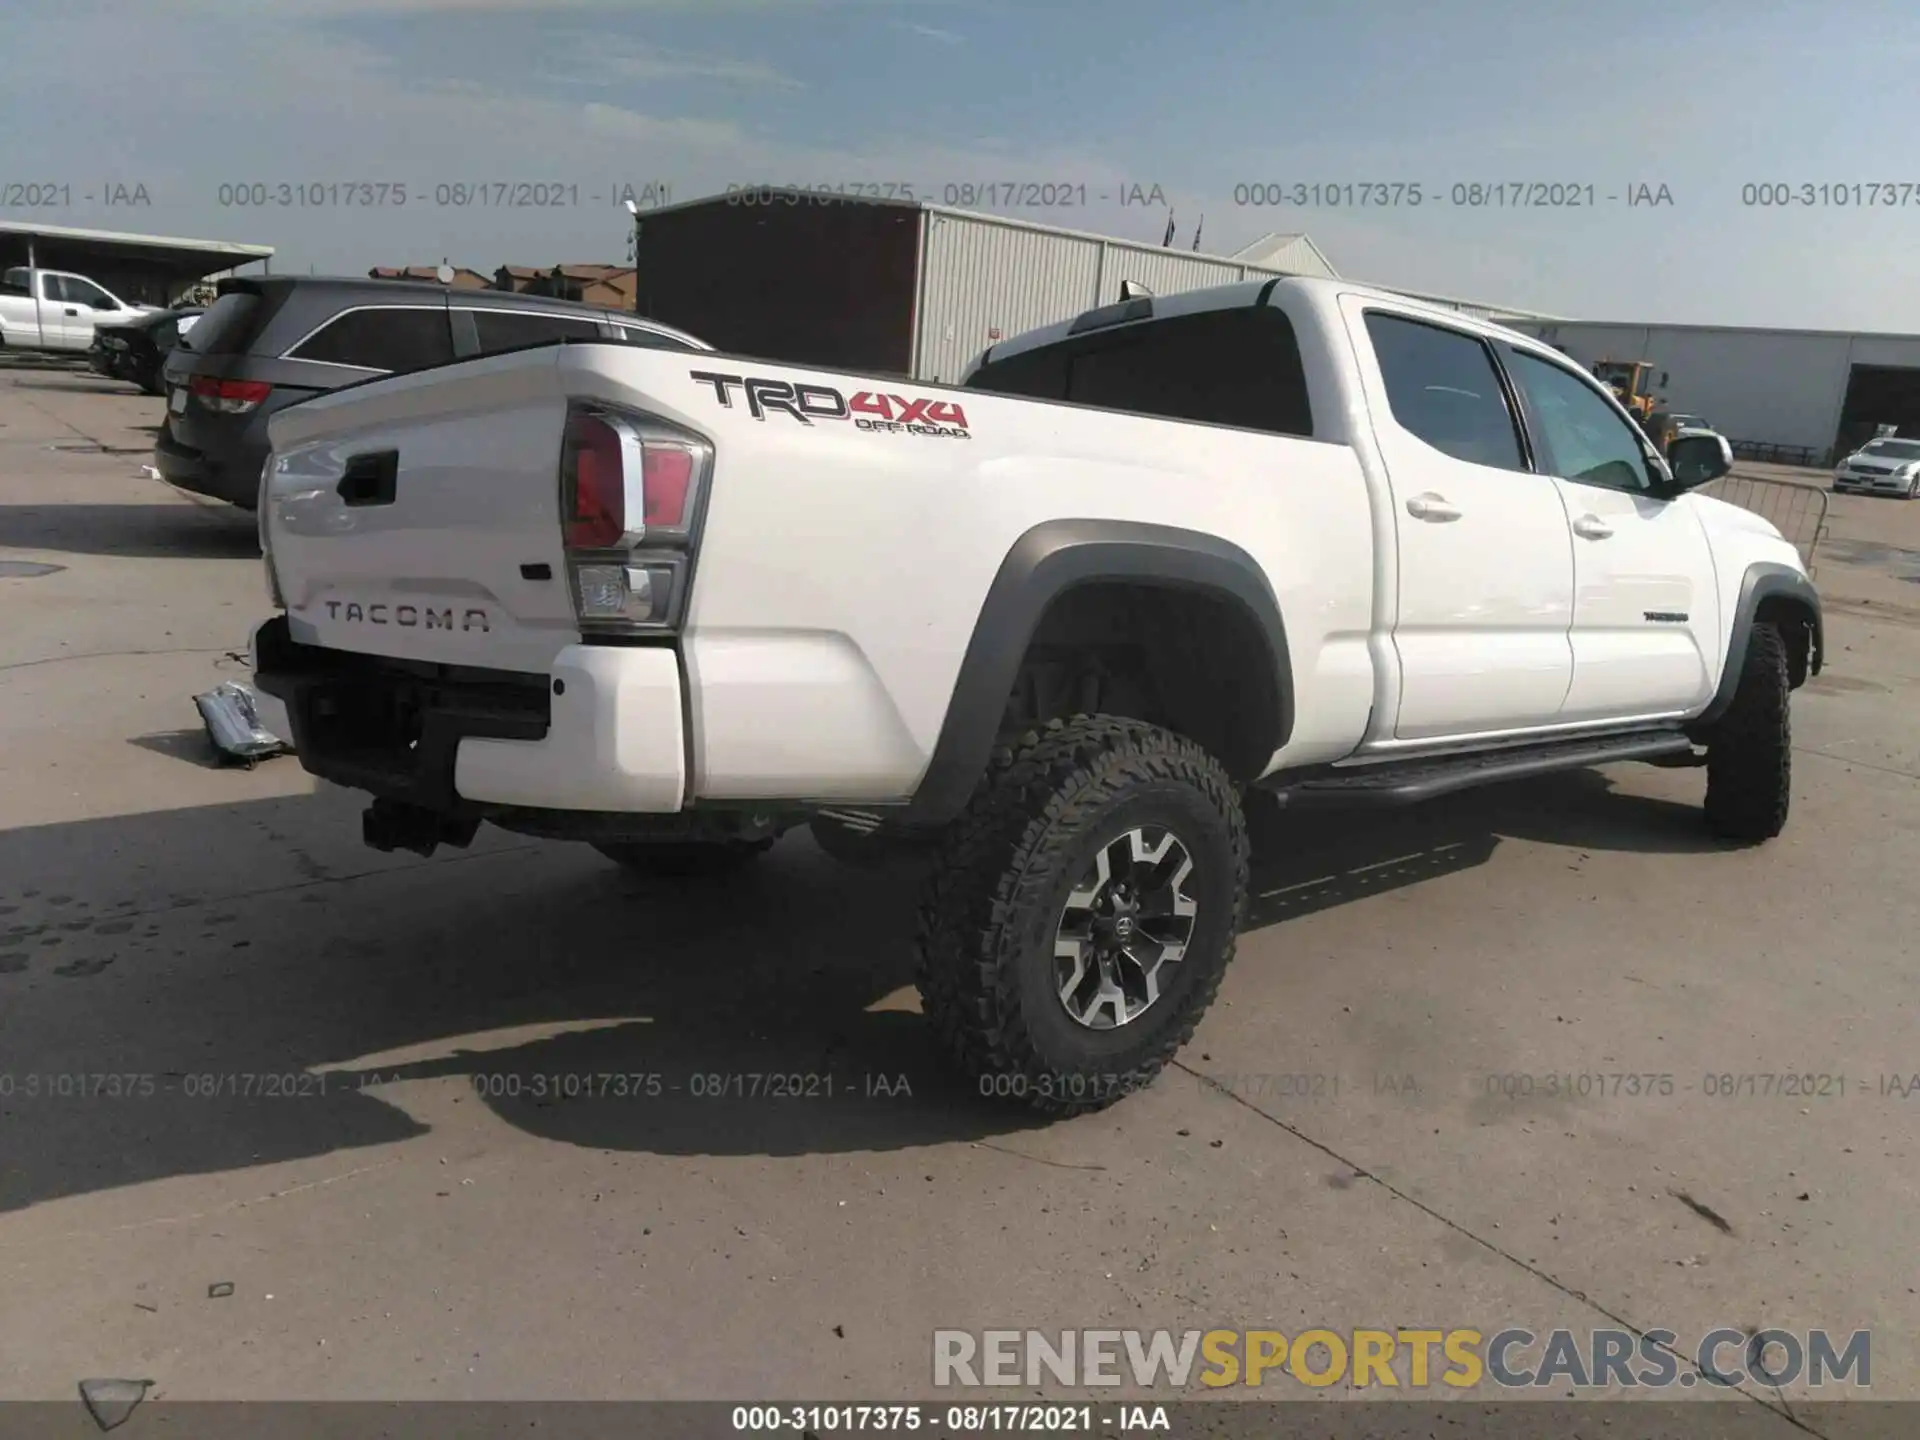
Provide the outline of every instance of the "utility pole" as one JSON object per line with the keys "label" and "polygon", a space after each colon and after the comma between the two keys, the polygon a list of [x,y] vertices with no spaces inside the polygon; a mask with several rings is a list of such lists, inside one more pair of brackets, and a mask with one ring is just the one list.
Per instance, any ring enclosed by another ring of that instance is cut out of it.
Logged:
{"label": "utility pole", "polygon": [[640,214],[638,204],[630,198],[624,202],[632,220],[629,236],[629,258],[635,269],[634,281],[635,289],[633,304],[634,313],[638,315],[640,307],[638,267],[638,252],[640,233]]}

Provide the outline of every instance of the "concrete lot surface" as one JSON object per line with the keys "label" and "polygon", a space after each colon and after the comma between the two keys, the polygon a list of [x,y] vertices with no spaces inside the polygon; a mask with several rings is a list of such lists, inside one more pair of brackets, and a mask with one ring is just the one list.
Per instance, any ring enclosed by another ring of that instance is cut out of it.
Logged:
{"label": "concrete lot surface", "polygon": [[[139,472],[162,403],[88,376],[0,372],[0,961],[0,1397],[70,1400],[83,1376],[153,1377],[156,1398],[926,1398],[933,1330],[1005,1327],[1671,1329],[1684,1349],[1715,1327],[1871,1330],[1873,1395],[1920,1399],[1920,1279],[1912,1262],[1920,1171],[1916,939],[1920,929],[1920,504],[1837,497],[1820,581],[1834,602],[1829,671],[1795,698],[1795,814],[1779,842],[1734,852],[1703,835],[1698,772],[1630,768],[1503,787],[1387,817],[1260,817],[1255,915],[1216,1009],[1160,1085],[1098,1116],[1046,1126],[981,1101],[933,1066],[903,958],[914,874],[840,869],[799,834],[738,881],[677,887],[634,881],[585,848],[494,834],[426,861],[362,849],[356,796],[310,782],[293,759],[215,769],[190,696],[233,674],[265,603],[251,516],[185,498]],[[810,1098],[706,1097],[727,1076],[818,1076]],[[606,1076],[661,1076],[660,1094],[607,1094]],[[1745,1393],[1782,1409],[1811,1398],[1801,1382]],[[1810,1094],[1763,1077],[1815,1075]],[[1311,1393],[1276,1375],[1267,1395]]]}

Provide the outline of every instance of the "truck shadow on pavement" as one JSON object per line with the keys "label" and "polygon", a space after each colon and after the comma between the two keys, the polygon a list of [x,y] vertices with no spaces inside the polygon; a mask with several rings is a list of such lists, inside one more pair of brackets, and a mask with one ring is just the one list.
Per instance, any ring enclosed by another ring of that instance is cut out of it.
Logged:
{"label": "truck shadow on pavement", "polygon": [[[702,884],[636,880],[586,849],[485,832],[473,851],[417,863],[360,850],[355,799],[327,788],[317,795],[0,831],[0,1211],[150,1181],[340,1155],[452,1130],[439,1144],[469,1153],[498,1142],[497,1120],[546,1141],[663,1156],[786,1156],[892,1150],[1003,1137],[1046,1123],[1025,1110],[988,1102],[938,1063],[912,993],[907,954],[919,861],[876,872],[842,868],[797,834],[748,874]],[[1573,775],[1465,795],[1397,815],[1284,815],[1257,807],[1253,929],[1486,863],[1505,836],[1571,847],[1673,852],[1710,849],[1695,807],[1611,792],[1601,776]]]}
{"label": "truck shadow on pavement", "polygon": [[84,504],[0,505],[0,546],[80,555],[255,560],[260,556],[257,523],[254,514],[215,502],[182,503],[168,491],[168,499],[151,504]]}

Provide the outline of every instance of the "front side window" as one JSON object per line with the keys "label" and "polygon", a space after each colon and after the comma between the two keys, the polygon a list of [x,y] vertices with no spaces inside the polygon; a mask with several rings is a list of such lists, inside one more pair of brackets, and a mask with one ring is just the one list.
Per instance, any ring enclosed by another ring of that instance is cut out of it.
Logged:
{"label": "front side window", "polygon": [[301,343],[288,358],[396,373],[447,363],[454,359],[448,313],[442,309],[368,308],[347,311]]}
{"label": "front side window", "polygon": [[1521,351],[1513,351],[1514,378],[1525,394],[1550,463],[1551,472],[1567,480],[1633,492],[1645,492],[1652,487],[1642,438],[1588,383],[1561,367]]}
{"label": "front side window", "polygon": [[1520,471],[1525,468],[1518,432],[1493,361],[1482,340],[1459,331],[1370,310],[1365,319],[1395,423],[1428,445],[1458,460],[1483,466]]}
{"label": "front side window", "polygon": [[84,305],[96,308],[117,308],[103,290],[89,281],[75,276],[61,277],[62,298],[66,303]]}

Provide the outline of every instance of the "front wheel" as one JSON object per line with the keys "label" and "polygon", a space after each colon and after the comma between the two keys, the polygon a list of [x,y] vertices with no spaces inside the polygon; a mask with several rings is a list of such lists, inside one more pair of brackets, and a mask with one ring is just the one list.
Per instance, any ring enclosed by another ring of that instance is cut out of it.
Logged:
{"label": "front wheel", "polygon": [[988,1094],[1060,1115],[1098,1110],[1149,1083],[1192,1035],[1232,959],[1248,886],[1249,844],[1236,787],[1218,762],[1190,740],[1136,720],[1085,714],[1029,734],[1000,757],[963,815],[950,827],[923,891],[916,939],[917,980],[925,1011],[950,1057]]}
{"label": "front wheel", "polygon": [[1789,814],[1791,782],[1790,683],[1787,649],[1781,632],[1771,624],[1755,624],[1744,656],[1728,658],[1728,663],[1742,666],[1733,702],[1708,735],[1705,816],[1713,833],[1724,839],[1752,845],[1780,835]]}
{"label": "front wheel", "polygon": [[751,841],[735,840],[637,842],[595,842],[592,848],[633,873],[676,878],[687,878],[734,873],[747,867],[773,847],[771,838]]}

